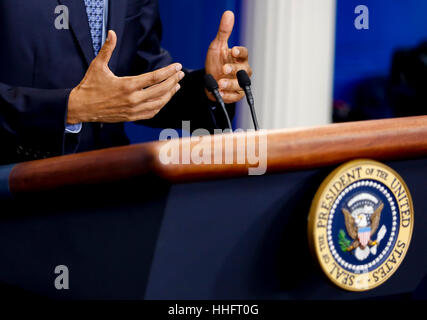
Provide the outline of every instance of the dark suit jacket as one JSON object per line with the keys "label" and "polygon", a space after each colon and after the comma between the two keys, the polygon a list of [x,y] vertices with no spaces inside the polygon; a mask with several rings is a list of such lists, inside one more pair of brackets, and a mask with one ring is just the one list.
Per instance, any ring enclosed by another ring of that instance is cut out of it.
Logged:
{"label": "dark suit jacket", "polygon": [[[121,145],[129,143],[124,131],[124,124],[103,124],[94,123],[84,124],[81,134],[65,134],[65,130],[68,98],[71,91],[81,80],[94,56],[87,16],[83,0],[0,0],[0,38],[2,42],[0,49],[0,135],[1,147],[0,164],[16,162]],[[162,31],[157,0],[110,0],[109,17],[109,28],[116,31],[118,38],[117,46],[110,63],[111,70],[118,76],[137,75],[163,67],[173,62],[169,53],[160,47]],[[216,127],[225,127],[222,114],[216,115],[212,105],[204,94],[202,77],[205,71],[188,72],[182,83],[182,89],[164,109],[153,119],[141,123],[155,127],[181,127],[181,120],[191,120],[191,128],[204,128],[212,130]],[[70,18],[70,30],[57,30],[54,23],[56,16],[55,9],[58,5],[65,5],[69,8]],[[233,115],[233,106],[229,106]]]}

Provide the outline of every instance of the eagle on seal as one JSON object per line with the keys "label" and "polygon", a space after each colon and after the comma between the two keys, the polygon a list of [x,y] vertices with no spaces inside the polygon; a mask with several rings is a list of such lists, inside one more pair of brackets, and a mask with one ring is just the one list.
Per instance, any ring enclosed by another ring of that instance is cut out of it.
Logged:
{"label": "eagle on seal", "polygon": [[371,238],[375,233],[378,229],[382,211],[385,205],[382,202],[377,208],[373,214],[369,216],[362,213],[354,217],[352,215],[347,209],[343,208],[342,210],[345,220],[345,225],[349,236],[353,239],[353,243],[346,249],[349,252],[359,247],[363,250],[368,246],[373,246],[377,245],[377,241],[372,241]]}

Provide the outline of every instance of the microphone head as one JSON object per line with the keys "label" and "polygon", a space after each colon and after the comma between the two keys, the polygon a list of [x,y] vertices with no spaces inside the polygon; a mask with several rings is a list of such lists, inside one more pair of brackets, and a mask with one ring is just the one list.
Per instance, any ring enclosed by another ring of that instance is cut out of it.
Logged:
{"label": "microphone head", "polygon": [[206,74],[204,77],[205,85],[208,90],[208,91],[213,92],[214,90],[218,90],[219,88],[218,84],[214,77],[210,74]]}
{"label": "microphone head", "polygon": [[241,88],[245,88],[246,87],[251,86],[251,81],[249,76],[245,70],[241,70],[237,72],[237,74],[238,82]]}

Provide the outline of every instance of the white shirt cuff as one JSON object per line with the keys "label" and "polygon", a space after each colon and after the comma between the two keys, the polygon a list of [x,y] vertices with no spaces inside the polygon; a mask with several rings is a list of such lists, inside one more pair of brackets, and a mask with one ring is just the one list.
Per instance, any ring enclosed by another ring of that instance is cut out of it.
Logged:
{"label": "white shirt cuff", "polygon": [[68,133],[77,134],[81,132],[82,128],[82,123],[78,123],[80,124],[70,125],[66,125],[66,131],[65,129],[66,133]]}

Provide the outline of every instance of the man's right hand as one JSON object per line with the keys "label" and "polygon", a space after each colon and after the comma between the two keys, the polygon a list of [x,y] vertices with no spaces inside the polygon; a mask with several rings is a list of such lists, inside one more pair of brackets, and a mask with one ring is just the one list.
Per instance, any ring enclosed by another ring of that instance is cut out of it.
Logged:
{"label": "man's right hand", "polygon": [[84,122],[91,122],[114,123],[143,120],[153,118],[170,100],[180,88],[179,82],[185,75],[180,64],[174,64],[147,74],[131,77],[118,77],[113,74],[108,65],[117,43],[117,37],[114,31],[109,31],[107,40],[99,53],[90,66],[84,78],[78,86],[71,91],[68,104],[67,124],[76,124]]}

